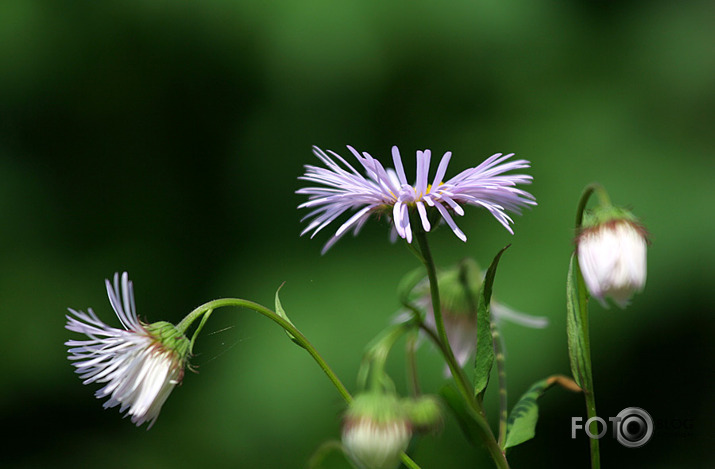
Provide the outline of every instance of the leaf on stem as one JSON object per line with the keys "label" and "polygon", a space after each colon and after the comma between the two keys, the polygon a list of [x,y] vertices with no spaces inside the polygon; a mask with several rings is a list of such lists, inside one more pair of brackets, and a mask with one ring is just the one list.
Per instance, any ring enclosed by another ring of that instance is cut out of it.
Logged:
{"label": "leaf on stem", "polygon": [[588,392],[592,389],[590,355],[590,346],[588,342],[588,329],[587,292],[575,252],[571,257],[567,282],[567,326],[568,346],[571,370],[573,377],[580,387]]}
{"label": "leaf on stem", "polygon": [[490,304],[493,284],[498,264],[503,252],[511,245],[507,245],[498,252],[487,271],[479,293],[477,312],[477,337],[474,386],[477,398],[481,401],[489,381],[490,374],[495,358],[491,331],[490,308]]}
{"label": "leaf on stem", "polygon": [[[284,284],[284,283],[279,286],[276,292],[275,299],[275,311],[277,315],[283,319],[292,326],[295,327],[291,320],[288,317],[286,313],[281,304],[279,297],[279,293]],[[302,348],[305,348],[296,338],[294,335],[284,328],[285,332],[288,336],[294,343]]]}
{"label": "leaf on stem", "polygon": [[514,407],[513,407],[508,419],[507,436],[502,449],[506,449],[518,445],[531,439],[535,436],[535,429],[538,418],[538,408],[537,399],[547,390],[555,384],[558,384],[566,389],[576,392],[582,391],[578,385],[570,378],[560,375],[555,375],[539,381],[533,385],[524,393]]}

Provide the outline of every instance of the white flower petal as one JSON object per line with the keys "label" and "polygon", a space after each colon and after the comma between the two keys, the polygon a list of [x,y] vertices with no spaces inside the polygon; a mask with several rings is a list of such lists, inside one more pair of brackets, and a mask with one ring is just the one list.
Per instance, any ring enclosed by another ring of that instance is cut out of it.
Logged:
{"label": "white flower petal", "polygon": [[111,397],[104,404],[105,408],[121,405],[120,411],[131,417],[131,421],[138,426],[148,421],[150,428],[158,416],[162,405],[183,376],[185,356],[167,346],[160,340],[152,335],[137,318],[132,284],[125,272],[121,278],[121,288],[118,274],[115,274],[113,284],[106,280],[106,284],[109,300],[124,329],[114,328],[100,321],[90,308],[89,314],[70,309],[66,329],[87,335],[90,340],[68,340],[65,345],[70,346],[69,357],[85,385],[95,382],[107,384],[95,393],[98,398]]}
{"label": "white flower petal", "polygon": [[591,295],[599,301],[603,306],[607,306],[606,298],[611,298],[620,308],[625,308],[634,293],[643,289],[646,281],[646,270],[647,244],[645,236],[633,223],[627,220],[618,220],[614,222],[609,222],[587,229],[579,236],[577,249],[579,264],[585,283]]}

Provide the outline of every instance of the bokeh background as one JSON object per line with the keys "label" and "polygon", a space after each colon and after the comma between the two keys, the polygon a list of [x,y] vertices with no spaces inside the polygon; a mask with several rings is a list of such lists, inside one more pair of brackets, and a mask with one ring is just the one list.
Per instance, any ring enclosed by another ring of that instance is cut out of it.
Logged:
{"label": "bokeh background", "polygon": [[[79,1],[3,0],[0,5],[0,318],[2,333],[0,417],[5,433],[0,461],[4,467],[303,467],[322,441],[339,438],[341,398],[315,364],[271,322],[251,312],[227,309],[216,312],[196,345],[195,372],[173,393],[153,429],[137,428],[92,397],[98,386],[82,386],[66,358],[65,308],[92,309],[116,326],[102,283],[116,271],[128,270],[134,281],[139,313],[144,319],[178,321],[195,306],[217,297],[238,296],[272,306],[274,292],[283,281],[282,300],[288,313],[352,390],[364,345],[393,319],[397,309],[396,282],[418,262],[401,244],[389,244],[385,222],[371,221],[357,238],[346,237],[323,257],[319,252],[329,233],[300,239],[299,180],[303,165],[316,163],[311,144],[345,153],[348,143],[389,163],[389,147],[399,144],[409,174],[414,174],[414,150],[453,151],[449,177],[497,152],[513,152],[532,161],[533,193],[540,204],[517,218],[513,237],[484,211],[472,209],[458,222],[470,239],[465,245],[444,228],[432,235],[435,258],[443,266],[472,255],[485,266],[502,246],[511,243],[498,272],[494,295],[511,307],[550,318],[549,329],[533,330],[504,325],[511,403],[534,381],[555,373],[569,374],[565,328],[565,284],[576,204],[583,187],[593,180],[605,185],[615,202],[633,208],[651,232],[648,285],[626,311],[592,305],[593,360],[599,415],[614,416],[626,406],[643,407],[657,420],[654,438],[641,449],[625,449],[609,437],[602,440],[603,467],[683,468],[713,465],[713,333],[715,94],[715,12],[712,1],[392,1]],[[583,397],[556,388],[543,396],[537,438],[509,452],[512,467],[588,467],[588,443],[584,436],[570,439],[570,417],[584,415]],[[449,416],[441,434],[417,440],[413,456],[424,468],[491,467],[485,451],[468,445]],[[444,382],[439,356],[428,346],[418,356],[424,388],[435,393]],[[388,367],[404,392],[403,347],[397,347]],[[339,454],[324,460],[325,468],[349,467]],[[496,398],[493,388],[487,394],[487,411],[495,422]]]}

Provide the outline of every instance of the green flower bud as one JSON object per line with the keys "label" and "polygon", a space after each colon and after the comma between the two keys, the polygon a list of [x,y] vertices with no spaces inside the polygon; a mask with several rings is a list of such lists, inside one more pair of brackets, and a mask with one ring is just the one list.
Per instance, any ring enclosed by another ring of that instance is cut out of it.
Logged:
{"label": "green flower bud", "polygon": [[396,396],[377,393],[366,393],[355,397],[345,415],[342,431],[342,441],[345,453],[357,469],[395,469],[400,463],[401,454],[407,449],[412,433],[412,426],[403,404]]}
{"label": "green flower bud", "polygon": [[434,431],[439,429],[442,425],[443,421],[442,416],[442,410],[438,399],[433,396],[423,396],[413,399],[405,399],[404,406],[415,431],[420,432]]}

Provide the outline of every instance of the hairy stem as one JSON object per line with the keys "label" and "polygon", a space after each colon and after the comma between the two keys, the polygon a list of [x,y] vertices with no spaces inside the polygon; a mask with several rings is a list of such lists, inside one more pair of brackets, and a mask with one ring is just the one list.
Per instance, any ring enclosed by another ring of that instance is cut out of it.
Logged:
{"label": "hairy stem", "polygon": [[499,390],[499,420],[498,441],[500,448],[503,448],[506,441],[507,426],[508,408],[506,380],[506,371],[504,354],[501,345],[501,340],[498,328],[493,320],[491,323],[491,331],[496,361]]}

